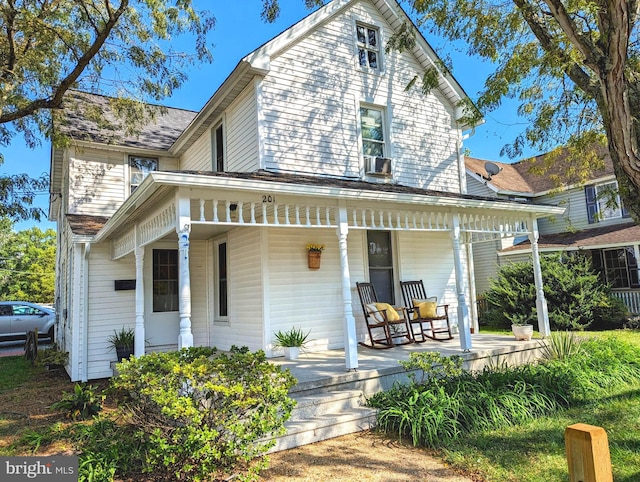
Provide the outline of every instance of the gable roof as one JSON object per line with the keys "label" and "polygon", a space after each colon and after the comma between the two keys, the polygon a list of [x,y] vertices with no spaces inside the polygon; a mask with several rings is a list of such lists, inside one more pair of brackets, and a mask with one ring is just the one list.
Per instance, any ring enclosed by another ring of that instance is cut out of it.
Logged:
{"label": "gable roof", "polygon": [[[534,168],[542,166],[545,159],[549,154],[544,154],[509,164],[495,161],[490,161],[501,168],[500,173],[492,176],[491,180],[486,180],[488,186],[499,192],[516,193],[533,196],[542,194],[558,187],[554,179],[558,176],[564,177],[568,169],[567,154],[563,152],[559,154],[553,165],[548,168],[543,175],[533,172]],[[594,147],[598,156],[604,160],[604,169],[594,169],[589,180],[596,180],[614,175],[613,165],[606,147],[598,145]],[[465,162],[467,172],[481,177],[486,175],[484,164],[489,161],[476,158],[466,157]],[[564,181],[566,185],[576,184],[579,180],[570,178]]]}
{"label": "gable roof", "polygon": [[[126,135],[123,134],[122,123],[115,114],[112,102],[117,100],[112,97],[77,91],[69,91],[65,98],[63,106],[63,119],[54,126],[60,133],[68,136],[77,141],[86,141],[145,149],[168,150],[182,132],[198,113],[192,111],[150,104],[144,104],[145,118],[140,120],[143,124],[138,128],[138,132]],[[100,125],[93,119],[98,111],[103,118]]]}
{"label": "gable roof", "polygon": [[[209,129],[226,108],[253,79],[257,75],[265,75],[269,72],[271,57],[290,47],[313,30],[361,0],[332,0],[244,57],[205,105],[170,150],[176,157],[185,152],[199,136]],[[434,68],[441,72],[438,87],[452,105],[456,106],[462,100],[470,100],[464,90],[449,73],[442,72],[441,66],[443,63],[413,22],[396,0],[370,0],[395,32],[404,23],[409,23],[414,26],[416,33],[416,45],[411,51],[423,68]],[[455,117],[460,118],[463,114],[461,108],[457,108]]]}

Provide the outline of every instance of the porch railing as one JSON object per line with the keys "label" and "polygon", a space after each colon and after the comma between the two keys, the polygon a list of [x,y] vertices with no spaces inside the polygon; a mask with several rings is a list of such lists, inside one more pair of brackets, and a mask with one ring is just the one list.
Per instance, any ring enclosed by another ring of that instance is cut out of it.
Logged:
{"label": "porch railing", "polygon": [[622,301],[626,306],[629,312],[634,315],[640,315],[640,290],[616,290],[611,292],[611,294]]}

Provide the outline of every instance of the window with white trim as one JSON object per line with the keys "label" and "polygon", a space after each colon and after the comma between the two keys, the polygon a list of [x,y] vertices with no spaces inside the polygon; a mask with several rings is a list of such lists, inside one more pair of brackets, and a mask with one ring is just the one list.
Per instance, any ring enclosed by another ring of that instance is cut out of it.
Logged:
{"label": "window with white trim", "polygon": [[153,249],[153,271],[152,284],[153,312],[173,312],[179,310],[178,289],[178,274],[179,270],[178,263],[178,250],[172,249]]}
{"label": "window with white trim", "polygon": [[158,159],[154,158],[134,156],[129,156],[130,189],[130,193],[134,192],[144,179],[150,172],[158,170]]}
{"label": "window with white trim", "polygon": [[214,242],[215,271],[214,280],[215,313],[214,316],[216,320],[227,320],[228,314],[228,246],[226,239]]}
{"label": "window with white trim", "polygon": [[356,25],[356,42],[359,64],[361,67],[377,71],[381,70],[380,34],[379,29],[358,23]]}
{"label": "window with white trim", "polygon": [[225,158],[224,135],[224,128],[222,122],[212,129],[212,169],[217,172],[225,172]]}
{"label": "window with white trim", "polygon": [[360,110],[361,133],[363,146],[363,156],[378,157],[384,158],[386,149],[385,142],[384,119],[384,111],[381,109],[362,106]]}
{"label": "window with white trim", "polygon": [[616,181],[605,183],[585,186],[585,195],[588,218],[590,224],[609,219],[616,219],[629,216],[627,211],[622,204],[618,190],[618,185]]}

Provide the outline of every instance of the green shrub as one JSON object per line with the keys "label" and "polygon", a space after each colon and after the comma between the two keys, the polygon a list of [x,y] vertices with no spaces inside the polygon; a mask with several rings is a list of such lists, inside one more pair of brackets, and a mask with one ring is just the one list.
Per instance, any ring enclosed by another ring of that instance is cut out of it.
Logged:
{"label": "green shrub", "polygon": [[142,470],[172,480],[209,480],[223,475],[251,481],[265,464],[259,458],[275,443],[270,437],[284,432],[284,423],[289,417],[295,402],[288,397],[288,391],[296,382],[289,372],[267,362],[263,352],[252,353],[245,349],[234,348],[228,355],[224,353],[212,356],[216,350],[206,353],[199,349],[197,357],[189,350],[171,353],[154,353],[122,362],[119,366],[119,376],[112,379],[112,385],[121,401],[118,411],[122,421],[134,430],[135,436],[144,443],[145,457]]}
{"label": "green shrub", "polygon": [[[547,303],[551,328],[565,330],[583,330],[589,327],[601,329],[616,327],[620,327],[625,320],[624,304],[610,295],[608,285],[602,281],[592,267],[590,259],[583,255],[554,254],[541,257],[540,262],[542,273],[545,296]],[[508,328],[511,323],[524,321],[537,325],[536,304],[536,294],[532,262],[509,263],[501,267],[496,278],[491,280],[491,288],[486,294],[488,312],[483,316],[489,323]]]}
{"label": "green shrub", "polygon": [[567,342],[556,351],[571,352],[570,356],[558,357],[538,363],[512,367],[496,364],[477,373],[457,372],[456,363],[439,354],[418,354],[402,364],[409,370],[423,369],[426,375],[419,383],[414,379],[407,385],[395,385],[391,390],[375,394],[369,401],[369,405],[378,408],[378,429],[411,439],[414,445],[443,448],[463,435],[525,423],[568,407],[581,405],[608,395],[618,389],[635,385],[640,374],[640,349],[613,338],[582,340],[578,345]]}
{"label": "green shrub", "polygon": [[51,409],[65,411],[67,417],[73,420],[87,420],[98,414],[102,408],[102,404],[105,398],[104,395],[96,393],[97,387],[90,385],[84,385],[76,383],[72,393],[64,392],[62,400],[58,401],[51,405]]}

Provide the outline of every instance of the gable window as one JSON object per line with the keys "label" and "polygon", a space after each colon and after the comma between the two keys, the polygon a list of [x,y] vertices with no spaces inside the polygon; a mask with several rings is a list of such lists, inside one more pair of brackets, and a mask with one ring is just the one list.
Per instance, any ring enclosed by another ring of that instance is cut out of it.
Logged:
{"label": "gable window", "polygon": [[370,26],[357,23],[356,26],[357,47],[359,64],[362,67],[374,70],[380,70],[380,34],[378,29]]}
{"label": "gable window", "polygon": [[383,110],[369,107],[360,107],[361,132],[363,145],[363,152],[364,156],[377,157],[385,158],[385,138],[383,122],[384,116]]}
{"label": "gable window", "polygon": [[219,123],[212,131],[212,167],[214,171],[219,172],[225,172],[224,137],[224,132],[223,125]]}
{"label": "gable window", "polygon": [[129,156],[130,187],[130,192],[133,193],[142,182],[144,179],[150,172],[158,170],[158,158],[152,158],[133,156]]}
{"label": "gable window", "polygon": [[172,249],[153,249],[153,312],[164,312],[179,311],[178,302],[178,250]]}
{"label": "gable window", "polygon": [[629,216],[627,211],[622,204],[618,191],[618,186],[616,181],[607,183],[585,186],[585,195],[588,218],[590,224],[609,219],[616,219]]}

